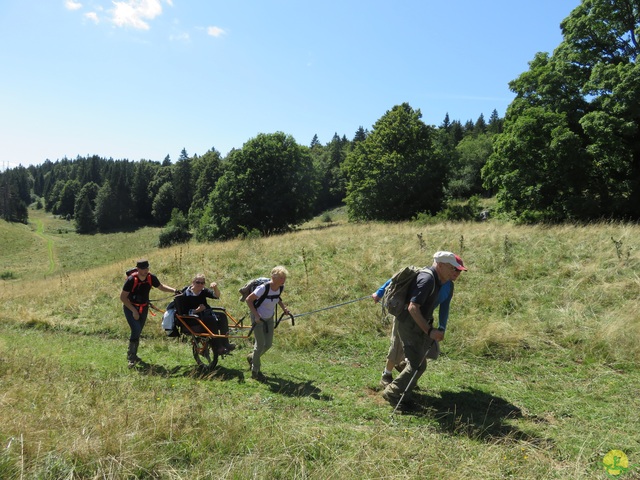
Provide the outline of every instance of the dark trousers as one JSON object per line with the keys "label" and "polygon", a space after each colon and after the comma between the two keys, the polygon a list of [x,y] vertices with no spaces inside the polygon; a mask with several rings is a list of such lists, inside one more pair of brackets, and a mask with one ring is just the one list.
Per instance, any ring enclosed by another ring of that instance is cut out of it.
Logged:
{"label": "dark trousers", "polygon": [[132,342],[139,342],[141,334],[146,322],[148,314],[148,306],[143,308],[142,312],[140,315],[139,320],[135,320],[131,311],[127,307],[123,306],[123,310],[127,321],[129,325],[131,332],[129,340]]}
{"label": "dark trousers", "polygon": [[[227,315],[222,312],[217,312],[209,308],[198,314],[207,327],[214,333],[222,335],[227,335],[229,331]],[[214,343],[216,347],[225,347],[229,345],[229,341],[228,338],[216,338]]]}

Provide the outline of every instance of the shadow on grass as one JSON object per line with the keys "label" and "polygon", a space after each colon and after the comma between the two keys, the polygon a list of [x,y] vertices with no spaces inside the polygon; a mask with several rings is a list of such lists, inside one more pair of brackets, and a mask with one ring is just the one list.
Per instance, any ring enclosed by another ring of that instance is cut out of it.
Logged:
{"label": "shadow on grass", "polygon": [[321,389],[313,385],[313,381],[308,380],[300,382],[282,378],[274,375],[272,376],[267,376],[263,383],[268,386],[273,393],[279,394],[292,397],[310,397],[319,400],[328,401],[333,400],[331,396],[322,393]]}
{"label": "shadow on grass", "polygon": [[236,379],[240,382],[245,381],[245,375],[242,371],[235,369],[230,369],[219,365],[212,369],[208,367],[196,365],[178,366],[172,368],[168,368],[162,365],[153,364],[142,361],[136,365],[135,369],[139,374],[169,378],[176,377],[186,377],[201,380],[212,380],[227,381]]}
{"label": "shadow on grass", "polygon": [[[185,366],[178,366],[171,368],[167,368],[161,365],[153,364],[142,361],[136,365],[135,369],[139,374],[156,376],[168,378],[175,377],[187,377],[202,380],[212,380],[225,381],[236,380],[241,383],[246,379],[245,373],[249,376],[248,372],[244,372],[237,369],[231,369],[218,365],[212,369],[207,367],[195,365]],[[313,381],[297,381],[274,376],[266,376],[262,383],[267,386],[274,393],[292,397],[310,397],[319,400],[327,401],[332,400],[331,396],[323,394],[319,388],[313,385]]]}
{"label": "shadow on grass", "polygon": [[[419,407],[412,410],[402,410],[403,415],[428,416],[435,419],[439,424],[442,430],[453,435],[462,435],[485,441],[524,441],[536,444],[550,444],[551,440],[540,438],[525,432],[508,423],[511,420],[529,418],[523,414],[521,409],[502,398],[474,388],[467,388],[460,391],[443,391],[438,396],[426,395],[413,391],[413,401]],[[538,422],[541,420],[534,417],[534,421]]]}

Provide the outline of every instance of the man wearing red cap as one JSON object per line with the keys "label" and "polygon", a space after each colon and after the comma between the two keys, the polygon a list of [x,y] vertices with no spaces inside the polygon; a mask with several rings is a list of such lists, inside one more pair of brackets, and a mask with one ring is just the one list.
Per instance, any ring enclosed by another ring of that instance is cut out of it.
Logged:
{"label": "man wearing red cap", "polygon": [[[401,372],[406,364],[403,347],[397,329],[397,323],[394,318],[390,341],[390,345],[386,360],[386,364],[381,377],[380,383],[383,388],[393,381],[392,371],[394,368]],[[442,332],[444,337],[448,321],[451,301],[454,293],[454,282],[458,277],[463,268],[458,268],[455,276],[452,280],[442,284],[436,303],[438,310],[438,325],[437,329]],[[385,283],[371,296],[376,304],[383,298],[387,286],[391,283],[391,278]],[[426,358],[437,358],[439,351],[439,346],[435,342]],[[456,261],[464,268],[463,260],[457,255],[455,255]]]}
{"label": "man wearing red cap", "polygon": [[401,340],[407,362],[403,370],[397,378],[387,385],[382,394],[387,401],[396,407],[402,398],[402,402],[409,403],[405,396],[410,393],[425,370],[427,354],[434,343],[440,341],[444,338],[444,332],[433,327],[433,315],[442,286],[448,282],[457,279],[461,271],[468,270],[454,253],[446,251],[439,251],[434,254],[434,261],[433,266],[419,273],[410,290],[408,297],[408,308],[398,315],[394,320],[397,332]]}

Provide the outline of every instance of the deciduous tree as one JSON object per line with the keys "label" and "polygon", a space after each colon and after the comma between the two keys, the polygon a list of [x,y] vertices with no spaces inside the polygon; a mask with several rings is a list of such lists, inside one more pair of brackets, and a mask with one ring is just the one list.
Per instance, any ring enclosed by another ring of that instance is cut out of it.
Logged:
{"label": "deciduous tree", "polygon": [[348,155],[344,165],[344,170],[348,180],[346,201],[350,218],[358,220],[406,220],[421,212],[437,212],[442,205],[446,175],[446,166],[434,148],[434,128],[425,124],[421,119],[421,112],[404,103],[386,112],[375,124],[372,131],[365,140],[356,144],[353,151]]}
{"label": "deciduous tree", "polygon": [[224,172],[211,195],[206,214],[199,228],[207,233],[198,237],[211,239],[230,238],[256,230],[263,234],[272,234],[286,231],[292,226],[311,218],[317,189],[314,171],[308,147],[298,145],[292,137],[281,132],[270,134],[261,134],[245,143],[241,150],[232,150],[227,157]]}
{"label": "deciduous tree", "polygon": [[561,24],[564,39],[553,54],[538,53],[530,64],[529,70],[509,84],[517,96],[507,110],[503,132],[495,143],[495,151],[482,173],[487,185],[498,190],[499,206],[521,220],[545,220],[590,219],[604,217],[639,219],[640,215],[640,67],[636,62],[639,51],[640,5],[633,0],[584,0]]}

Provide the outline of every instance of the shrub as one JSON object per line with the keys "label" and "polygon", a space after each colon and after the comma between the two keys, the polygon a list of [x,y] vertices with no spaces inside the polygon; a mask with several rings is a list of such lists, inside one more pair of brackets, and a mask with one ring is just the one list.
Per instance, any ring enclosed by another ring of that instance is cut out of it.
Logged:
{"label": "shrub", "polygon": [[166,227],[162,230],[159,236],[159,248],[165,248],[175,244],[186,243],[192,238],[192,234],[189,232],[187,219],[179,210],[174,209],[171,216],[171,220],[167,223]]}
{"label": "shrub", "polygon": [[9,271],[5,271],[1,273],[0,274],[0,279],[5,280],[9,280],[16,279],[17,277],[14,272]]}

